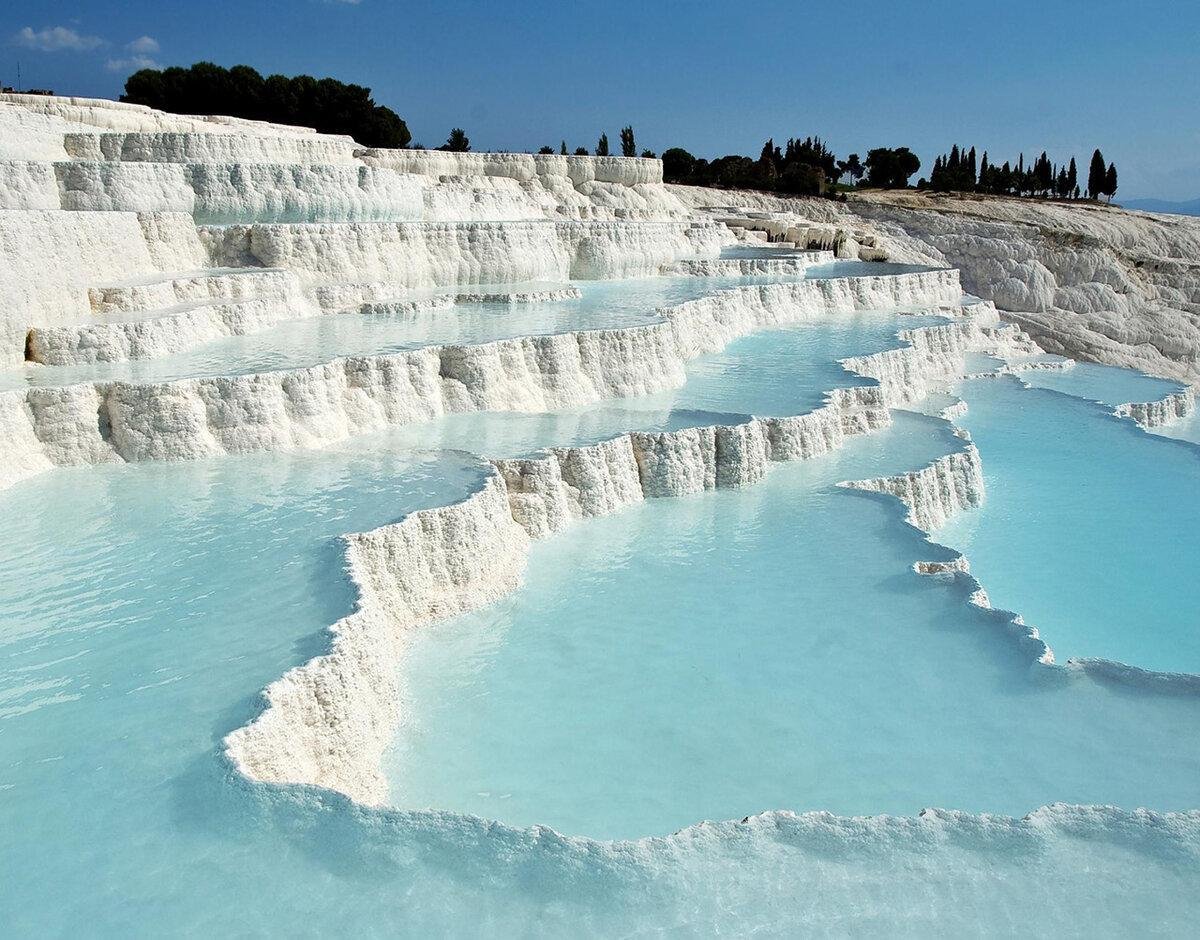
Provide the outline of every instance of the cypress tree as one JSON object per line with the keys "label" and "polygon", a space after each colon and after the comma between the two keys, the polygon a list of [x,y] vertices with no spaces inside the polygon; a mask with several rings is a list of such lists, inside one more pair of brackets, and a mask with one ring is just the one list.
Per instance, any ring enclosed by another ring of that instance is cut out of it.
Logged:
{"label": "cypress tree", "polygon": [[606,132],[602,133],[598,141],[595,153],[596,156],[609,156],[609,144]]}
{"label": "cypress tree", "polygon": [[1048,195],[1053,185],[1053,169],[1047,154],[1044,150],[1035,163],[1034,176],[1036,190],[1043,195]]}
{"label": "cypress tree", "polygon": [[560,150],[560,155],[568,155],[567,145],[564,138],[561,143]]}
{"label": "cypress tree", "polygon": [[1072,155],[1067,173],[1067,194],[1069,195],[1078,188],[1078,180],[1076,162]]}
{"label": "cypress tree", "polygon": [[1101,152],[1097,147],[1093,154],[1090,163],[1087,186],[1087,191],[1090,198],[1097,198],[1104,192],[1107,172],[1105,162]]}
{"label": "cypress tree", "polygon": [[987,152],[985,151],[981,158],[979,167],[977,189],[982,192],[989,192],[989,168]]}
{"label": "cypress tree", "polygon": [[1108,197],[1110,202],[1117,190],[1118,186],[1117,170],[1114,163],[1110,163],[1105,174],[1105,180],[1103,192]]}

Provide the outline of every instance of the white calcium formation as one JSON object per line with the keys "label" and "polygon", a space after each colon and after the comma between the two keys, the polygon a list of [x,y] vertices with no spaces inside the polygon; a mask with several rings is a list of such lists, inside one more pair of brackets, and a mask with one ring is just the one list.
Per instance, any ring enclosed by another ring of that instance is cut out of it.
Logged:
{"label": "white calcium formation", "polygon": [[[151,360],[291,320],[344,313],[404,313],[469,303],[515,303],[579,296],[564,280],[656,275],[794,277],[835,257],[931,264],[927,272],[743,286],[667,308],[646,324],[333,359],[311,367],[164,382],[0,383],[0,487],[67,464],[180,459],[321,446],[366,431],[476,411],[548,411],[678,387],[690,361],[757,330],[849,313],[902,308],[943,315],[944,324],[903,331],[900,348],[843,362],[864,384],[834,391],[810,414],[667,432],[638,432],[520,459],[497,456],[483,488],[459,504],[420,512],[371,532],[346,536],[347,563],[359,595],[356,610],[333,626],[329,650],[269,686],[263,713],[225,740],[230,760],[252,780],[331,787],[369,805],[387,800],[380,757],[401,720],[396,671],[413,631],[425,624],[488,604],[519,586],[532,540],[644,500],[754,484],[774,461],[814,458],[891,422],[889,408],[916,402],[962,375],[971,352],[1018,360],[1048,349],[1196,381],[1194,258],[1200,235],[1155,217],[1104,210],[1086,213],[993,200],[949,205],[880,197],[839,204],[664,186],[658,160],[370,149],[309,130],[220,117],[178,116],[100,100],[4,95],[0,108],[0,371]],[[913,474],[844,484],[898,497],[912,524],[928,532],[984,496],[978,451],[968,443]],[[1148,426],[1172,421],[1195,406],[1191,388],[1160,402],[1123,405],[1120,412]],[[1050,651],[1017,617],[995,614],[1037,662],[1052,663]],[[769,258],[719,258],[724,245],[768,241],[796,251]],[[918,565],[925,574],[968,578],[965,559]],[[959,276],[948,262],[982,301],[964,305]]]}

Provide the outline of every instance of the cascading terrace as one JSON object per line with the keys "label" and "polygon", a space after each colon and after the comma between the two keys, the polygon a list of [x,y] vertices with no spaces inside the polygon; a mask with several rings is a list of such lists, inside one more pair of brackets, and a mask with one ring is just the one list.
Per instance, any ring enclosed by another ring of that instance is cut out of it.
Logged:
{"label": "cascading terrace", "polygon": [[[990,603],[966,556],[930,540],[995,497],[988,444],[969,435],[963,380],[1003,383],[1070,368],[988,300],[965,296],[958,272],[934,253],[929,218],[908,235],[885,212],[727,194],[731,207],[703,203],[712,195],[664,184],[657,159],[367,149],[347,138],[232,118],[177,116],[113,102],[0,95],[0,502],[13,518],[12,558],[0,600],[13,665],[1,678],[1,824],[26,860],[10,889],[23,922],[60,930],[121,927],[105,900],[125,890],[180,928],[252,931],[258,897],[277,894],[294,927],[444,933],[446,911],[495,908],[497,930],[643,932],[651,916],[727,930],[794,922],[797,887],[821,910],[897,885],[874,927],[922,926],[952,896],[994,909],[998,883],[1019,894],[1050,928],[1131,917],[1122,894],[1083,889],[1139,860],[1149,892],[1185,892],[1200,842],[1195,749],[1170,733],[1200,715],[1200,677],[1081,655],[1056,664],[1054,622],[1033,626]],[[1106,402],[1104,420],[1159,429],[1194,413],[1195,390],[1174,384],[1156,400]],[[477,785],[470,754],[525,756]],[[484,650],[452,663],[432,652],[464,631]],[[208,872],[200,906],[170,877]],[[970,257],[971,286],[987,284],[988,264]],[[777,774],[748,755],[788,753]],[[757,922],[728,886],[766,907]],[[1066,902],[1053,891],[1057,878],[1079,888]],[[560,683],[575,697],[537,698]],[[74,902],[49,906],[48,885]]]}

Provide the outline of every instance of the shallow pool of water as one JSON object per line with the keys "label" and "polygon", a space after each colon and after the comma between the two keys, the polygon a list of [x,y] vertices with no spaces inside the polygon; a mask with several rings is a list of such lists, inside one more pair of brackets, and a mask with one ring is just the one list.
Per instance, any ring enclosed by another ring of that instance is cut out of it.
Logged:
{"label": "shallow pool of water", "polygon": [[938,554],[918,534],[897,525],[898,506],[832,488],[835,481],[908,468],[886,464],[887,439],[933,419],[911,417],[887,434],[827,460],[777,467],[764,483],[741,492],[655,502],[615,517],[586,522],[535,547],[526,587],[504,602],[423,632],[406,669],[411,722],[399,736],[389,764],[396,806],[445,807],[519,824],[546,823],[563,831],[608,839],[667,833],[698,820],[735,818],[773,808],[914,814],[927,805],[1020,815],[1051,800],[1182,809],[1200,801],[1200,744],[1179,739],[1178,729],[1200,721],[1200,701],[1130,696],[1084,682],[1062,685],[1035,674],[995,615],[967,606],[970,584],[935,582],[911,573],[912,562]]}
{"label": "shallow pool of water", "polygon": [[1059,391],[1069,395],[1099,402],[1114,407],[1125,403],[1156,401],[1183,388],[1179,383],[1149,376],[1139,372],[1091,363],[1077,362],[1073,367],[1063,370],[1032,370],[1021,373],[1022,381],[1037,388]]}
{"label": "shallow pool of water", "polygon": [[[1200,584],[1191,574],[1200,563],[1200,447],[1144,433],[1130,421],[1111,416],[1107,407],[1087,401],[1107,392],[1109,399],[1128,399],[1130,391],[1153,392],[1159,381],[1103,374],[1103,388],[1082,365],[1055,378],[1059,391],[1023,388],[1014,378],[966,382],[961,393],[970,408],[957,422],[970,431],[982,454],[988,493],[984,507],[958,517],[937,539],[964,551],[995,604],[1017,610],[1042,633],[1060,661],[1073,657],[1100,657],[1155,670],[1200,672]],[[1071,385],[1078,369],[1079,386]]]}

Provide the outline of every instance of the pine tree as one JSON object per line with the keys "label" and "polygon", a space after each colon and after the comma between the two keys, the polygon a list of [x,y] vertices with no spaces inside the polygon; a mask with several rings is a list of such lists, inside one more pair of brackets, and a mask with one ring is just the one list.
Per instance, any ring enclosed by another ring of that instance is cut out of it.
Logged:
{"label": "pine tree", "polygon": [[458,152],[466,152],[470,151],[470,143],[469,139],[462,128],[453,128],[448,137],[447,141],[440,149],[445,151]]}
{"label": "pine tree", "polygon": [[1107,172],[1103,156],[1100,150],[1096,149],[1093,154],[1090,163],[1087,186],[1087,193],[1090,198],[1096,199],[1104,192]]}

